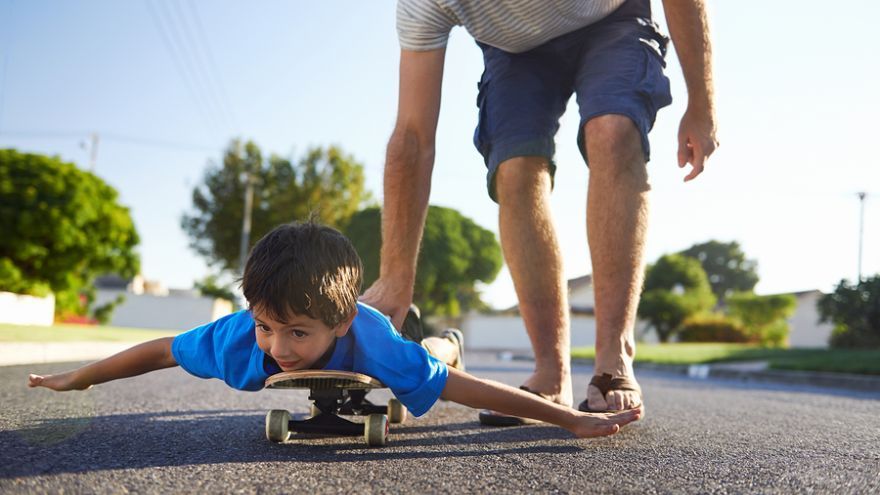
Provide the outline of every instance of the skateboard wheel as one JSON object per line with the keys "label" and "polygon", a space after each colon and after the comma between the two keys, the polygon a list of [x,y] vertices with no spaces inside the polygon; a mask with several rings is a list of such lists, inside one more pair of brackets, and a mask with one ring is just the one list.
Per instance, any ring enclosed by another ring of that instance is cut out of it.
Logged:
{"label": "skateboard wheel", "polygon": [[387,405],[389,422],[396,424],[402,423],[406,421],[408,414],[406,407],[397,399],[391,398]]}
{"label": "skateboard wheel", "polygon": [[268,440],[278,443],[286,441],[289,434],[289,427],[290,415],[288,411],[284,410],[270,410],[266,417],[266,436]]}
{"label": "skateboard wheel", "polygon": [[381,414],[371,414],[365,418],[364,429],[364,434],[367,444],[371,446],[383,446],[386,444],[389,431],[389,425],[388,416]]}
{"label": "skateboard wheel", "polygon": [[310,406],[310,417],[314,417],[318,415],[322,412],[315,403]]}

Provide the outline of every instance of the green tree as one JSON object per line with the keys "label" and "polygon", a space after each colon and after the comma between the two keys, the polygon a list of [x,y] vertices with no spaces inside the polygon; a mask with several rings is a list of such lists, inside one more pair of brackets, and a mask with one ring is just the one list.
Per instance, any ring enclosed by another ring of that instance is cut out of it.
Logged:
{"label": "green tree", "polygon": [[856,284],[851,284],[846,280],[841,280],[833,293],[823,296],[817,304],[822,322],[831,322],[834,326],[830,343],[832,347],[861,347],[880,348],[880,274],[863,280]]}
{"label": "green tree", "polygon": [[84,314],[94,295],[93,281],[96,276],[106,273],[114,273],[131,278],[139,271],[139,259],[134,250],[140,240],[128,209],[118,203],[118,192],[98,177],[56,157],[22,153],[12,149],[0,150],[0,270],[0,290],[41,296],[53,291],[56,297],[56,313]]}
{"label": "green tree", "polygon": [[765,345],[780,346],[786,343],[789,332],[789,327],[786,319],[792,315],[796,307],[796,297],[787,294],[781,295],[759,296],[749,292],[737,292],[729,295],[727,300],[729,316],[739,323],[750,341]]}
{"label": "green tree", "polygon": [[752,291],[759,280],[757,272],[757,262],[746,258],[738,242],[734,241],[727,243],[712,240],[704,243],[696,244],[678,254],[693,258],[698,260],[706,273],[713,292],[719,303],[723,303],[728,295],[733,292]]}
{"label": "green tree", "polygon": [[663,255],[656,263],[647,268],[644,286],[638,310],[638,315],[649,322],[650,326],[656,330],[660,342],[666,342],[681,329],[683,323],[687,318],[708,310],[714,306],[716,300],[712,292],[706,275],[699,262],[691,258],[676,254]]}
{"label": "green tree", "polygon": [[194,189],[192,196],[193,210],[183,215],[181,225],[190,238],[190,246],[212,266],[235,273],[238,269],[242,225],[244,212],[245,178],[250,176],[254,184],[254,191],[249,249],[264,235],[277,225],[314,216],[324,224],[343,230],[352,216],[370,200],[371,195],[365,188],[365,177],[362,165],[336,147],[311,148],[296,162],[273,155],[265,161],[258,146],[252,142],[243,143],[235,139],[229,146],[220,165],[210,166],[206,172],[202,184]]}
{"label": "green tree", "polygon": [[[502,265],[501,250],[494,234],[478,225],[455,210],[431,205],[428,212],[418,260],[416,279],[414,287],[414,302],[419,306],[423,316],[436,315],[455,317],[471,309],[480,309],[486,307],[474,285],[478,281],[489,283],[494,280]],[[357,249],[364,263],[364,278],[365,288],[378,279],[381,242],[381,213],[379,208],[373,207],[358,212],[352,219],[345,232]]]}

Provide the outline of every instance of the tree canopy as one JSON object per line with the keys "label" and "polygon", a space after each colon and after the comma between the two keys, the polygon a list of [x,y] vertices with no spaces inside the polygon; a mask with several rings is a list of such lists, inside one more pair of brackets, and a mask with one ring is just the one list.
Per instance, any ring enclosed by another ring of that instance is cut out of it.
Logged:
{"label": "tree canopy", "polygon": [[322,223],[343,230],[354,213],[366,205],[372,195],[366,190],[363,165],[337,147],[311,148],[298,160],[294,161],[274,155],[264,160],[263,153],[254,142],[232,141],[224,155],[222,163],[208,167],[202,183],[192,191],[192,211],[183,215],[181,223],[190,240],[190,246],[213,266],[235,273],[238,269],[245,198],[245,178],[249,176],[254,183],[254,191],[248,250],[264,235],[279,224],[308,219],[313,216]]}
{"label": "tree canopy", "polygon": [[42,296],[52,291],[56,295],[56,313],[71,312],[82,315],[87,308],[81,302],[81,294],[91,298],[93,278],[104,273],[113,273],[132,278],[139,270],[139,258],[135,251],[139,238],[128,209],[118,203],[118,192],[98,177],[56,157],[24,153],[11,149],[0,150],[0,233],[0,290]]}
{"label": "tree canopy", "polygon": [[638,310],[638,315],[649,322],[656,331],[661,342],[665,342],[681,329],[682,324],[687,318],[708,310],[714,306],[716,300],[711,290],[706,274],[698,261],[678,254],[663,255],[656,263],[647,268],[644,287]]}
{"label": "tree canopy", "polygon": [[[502,264],[501,250],[494,234],[478,225],[455,210],[431,205],[428,211],[418,259],[416,279],[414,289],[414,301],[420,308],[423,315],[439,315],[455,317],[472,308],[479,308],[484,306],[475,287],[477,280],[488,284],[497,276]],[[354,216],[345,232],[354,244],[364,263],[364,282],[366,288],[377,279],[379,274],[381,240],[381,212],[377,206],[360,211]]]}
{"label": "tree canopy", "polygon": [[753,290],[759,279],[757,272],[757,261],[747,259],[738,242],[734,241],[727,243],[712,240],[694,245],[678,254],[693,258],[699,261],[707,276],[712,290],[719,302],[723,302],[730,293],[737,292],[747,292]]}

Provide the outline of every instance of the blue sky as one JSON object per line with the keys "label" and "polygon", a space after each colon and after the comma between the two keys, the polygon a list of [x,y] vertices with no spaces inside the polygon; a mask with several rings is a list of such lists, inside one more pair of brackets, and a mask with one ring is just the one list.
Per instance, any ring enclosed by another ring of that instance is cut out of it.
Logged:
{"label": "blue sky", "polygon": [[[119,190],[122,202],[130,207],[142,240],[140,251],[144,275],[172,287],[189,287],[207,272],[204,263],[190,250],[179,221],[209,161],[218,161],[230,137],[253,139],[264,151],[296,156],[312,145],[338,144],[365,164],[368,187],[380,198],[385,146],[396,116],[398,50],[393,1],[259,2],[172,0],[89,1],[0,0],[0,146],[55,155],[89,168],[89,134],[100,135],[95,172]],[[647,261],[710,239],[739,241],[749,257],[759,261],[760,293],[832,288],[841,278],[855,279],[857,269],[859,202],[855,193],[866,190],[863,274],[880,273],[880,169],[874,144],[880,112],[880,74],[873,21],[880,17],[880,3],[848,0],[834,4],[788,0],[724,2],[710,0],[721,146],[700,178],[685,185],[675,162],[677,125],[686,104],[686,92],[673,51],[668,59],[674,104],[661,111],[652,134],[652,212],[647,248]],[[482,70],[481,53],[464,29],[455,28],[448,47],[431,203],[455,208],[497,233],[497,208],[484,193],[484,164],[470,143],[476,116],[476,83]],[[571,104],[557,136],[557,176],[553,205],[569,279],[591,272],[585,232],[586,170],[576,149],[577,111]],[[489,303],[500,308],[516,303],[508,273],[504,270],[484,292]],[[654,1],[655,18],[665,27],[661,4]]]}

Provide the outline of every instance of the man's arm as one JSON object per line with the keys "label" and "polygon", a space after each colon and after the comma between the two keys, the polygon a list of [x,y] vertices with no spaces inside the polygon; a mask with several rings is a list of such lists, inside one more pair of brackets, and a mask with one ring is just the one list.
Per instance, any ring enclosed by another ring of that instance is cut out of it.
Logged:
{"label": "man's arm", "polygon": [[435,137],[440,107],[440,99],[445,49],[428,51],[401,50],[398,115],[394,131],[388,143],[384,176],[384,199],[382,215],[382,242],[379,277],[360,299],[391,316],[395,328],[401,327],[412,300],[418,252],[427,212],[434,158]]}
{"label": "man's arm", "polygon": [[531,418],[560,426],[570,431],[579,437],[594,437],[615,434],[621,426],[641,418],[642,408],[616,413],[585,413],[544,399],[534,394],[493,381],[479,379],[449,366],[446,385],[442,393],[442,398],[478,409],[488,409],[515,416]]}
{"label": "man's arm", "polygon": [[697,177],[703,170],[705,162],[717,147],[713,81],[712,72],[712,54],[707,14],[704,0],[663,0],[664,9],[670,34],[681,65],[688,93],[688,105],[679,127],[678,165],[683,168],[687,163],[691,163],[693,170],[683,180],[688,181]]}
{"label": "man's arm", "polygon": [[42,376],[33,374],[29,375],[29,387],[46,387],[57,391],[78,390],[85,390],[94,385],[117,379],[134,376],[160,369],[176,366],[177,362],[172,355],[171,348],[173,337],[167,337],[143,343],[104,359],[75,370],[55,375]]}

